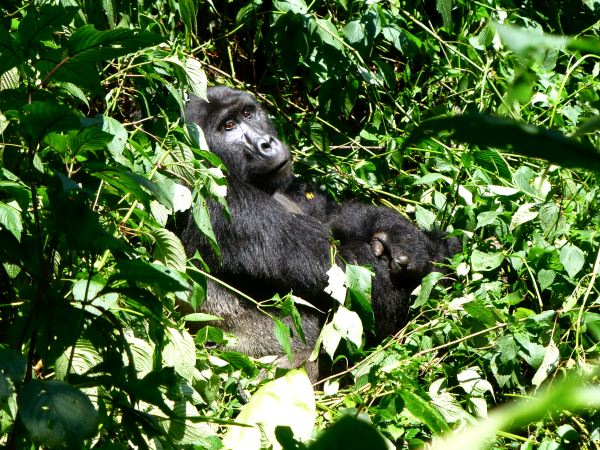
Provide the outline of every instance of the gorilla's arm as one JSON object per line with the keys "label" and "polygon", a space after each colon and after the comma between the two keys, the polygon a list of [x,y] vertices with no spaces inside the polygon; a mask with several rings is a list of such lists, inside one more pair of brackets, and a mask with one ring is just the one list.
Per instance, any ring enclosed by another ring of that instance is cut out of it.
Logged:
{"label": "gorilla's arm", "polygon": [[230,278],[250,279],[258,288],[262,283],[280,291],[293,290],[296,295],[305,296],[315,303],[315,294],[327,298],[323,290],[327,283],[326,273],[330,267],[330,233],[327,227],[312,217],[290,213],[278,202],[269,195],[249,184],[236,179],[229,179],[227,200],[232,220],[227,220],[220,206],[213,202],[209,203],[211,222],[222,256],[220,261],[200,233],[190,213],[182,238],[188,254],[193,254],[197,249],[215,273],[219,274],[221,266]]}
{"label": "gorilla's arm", "polygon": [[329,222],[334,238],[338,239],[341,243],[358,240],[371,243],[373,252],[376,257],[386,256],[389,261],[391,276],[405,279],[420,279],[433,269],[433,262],[442,262],[458,251],[459,241],[455,238],[445,239],[443,233],[422,231],[411,222],[398,213],[388,208],[366,205],[354,202],[347,202],[340,209],[329,217]]}

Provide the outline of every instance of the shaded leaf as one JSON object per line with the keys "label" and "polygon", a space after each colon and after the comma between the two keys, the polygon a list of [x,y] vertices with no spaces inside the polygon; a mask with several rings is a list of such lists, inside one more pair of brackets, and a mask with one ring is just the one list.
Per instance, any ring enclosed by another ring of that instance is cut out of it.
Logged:
{"label": "shaded leaf", "polygon": [[403,144],[403,148],[413,145],[424,139],[434,136],[443,131],[448,131],[454,140],[484,147],[494,147],[536,158],[541,158],[566,167],[579,167],[591,170],[600,170],[600,153],[590,146],[568,137],[557,131],[531,125],[509,119],[480,114],[465,114],[456,116],[435,118],[424,121],[420,125]]}
{"label": "shaded leaf", "polygon": [[24,425],[34,441],[44,446],[52,448],[82,448],[84,439],[91,438],[97,433],[99,421],[98,415],[89,398],[80,391],[66,383],[59,381],[45,381],[33,380],[24,386],[19,393],[18,398],[19,414]]}
{"label": "shaded leaf", "polygon": [[389,450],[386,442],[373,425],[351,415],[345,415],[338,421],[328,428],[309,448],[309,450]]}
{"label": "shaded leaf", "polygon": [[22,46],[26,54],[32,46],[36,45],[42,41],[51,39],[52,33],[56,31],[61,31],[62,27],[69,24],[79,9],[78,7],[70,6],[70,7],[51,5],[47,4],[40,7],[39,11],[29,7],[26,17],[19,23],[18,32]]}
{"label": "shaded leaf", "polygon": [[111,280],[125,280],[129,282],[137,282],[159,288],[166,291],[184,291],[188,289],[182,277],[175,271],[166,267],[161,264],[150,264],[140,260],[121,260],[116,262],[118,272],[111,277]]}
{"label": "shaded leaf", "polygon": [[74,64],[98,62],[126,55],[147,47],[157,45],[163,42],[164,38],[156,34],[142,30],[136,30],[123,28],[101,31],[96,30],[93,25],[84,25],[76,30],[70,38],[67,44],[67,48],[70,58],[62,67]]}

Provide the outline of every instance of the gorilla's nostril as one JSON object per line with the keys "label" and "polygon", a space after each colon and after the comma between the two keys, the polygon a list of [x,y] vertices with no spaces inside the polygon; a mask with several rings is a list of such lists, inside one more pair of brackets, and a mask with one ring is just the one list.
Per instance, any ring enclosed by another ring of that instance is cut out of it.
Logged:
{"label": "gorilla's nostril", "polygon": [[259,151],[264,153],[268,153],[273,149],[273,145],[274,141],[273,137],[263,137],[265,138],[260,138],[256,143],[257,147]]}

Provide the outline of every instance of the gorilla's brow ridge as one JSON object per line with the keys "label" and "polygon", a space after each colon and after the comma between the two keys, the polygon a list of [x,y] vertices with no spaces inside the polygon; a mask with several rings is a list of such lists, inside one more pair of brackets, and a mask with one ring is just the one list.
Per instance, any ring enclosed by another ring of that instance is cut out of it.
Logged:
{"label": "gorilla's brow ridge", "polygon": [[223,123],[227,119],[234,118],[238,111],[242,111],[246,107],[251,107],[253,111],[259,111],[259,108],[256,107],[254,98],[248,94],[233,96],[225,100],[221,99],[210,99],[213,100],[209,104],[211,122],[217,127]]}

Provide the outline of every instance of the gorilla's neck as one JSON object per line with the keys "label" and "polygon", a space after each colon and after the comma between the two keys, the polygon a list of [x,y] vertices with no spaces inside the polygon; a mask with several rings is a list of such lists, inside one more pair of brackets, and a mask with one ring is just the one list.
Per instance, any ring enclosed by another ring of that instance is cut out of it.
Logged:
{"label": "gorilla's neck", "polygon": [[291,164],[288,164],[273,174],[265,175],[265,174],[248,177],[248,182],[252,185],[272,196],[277,190],[284,191],[293,183],[295,177],[291,169]]}

